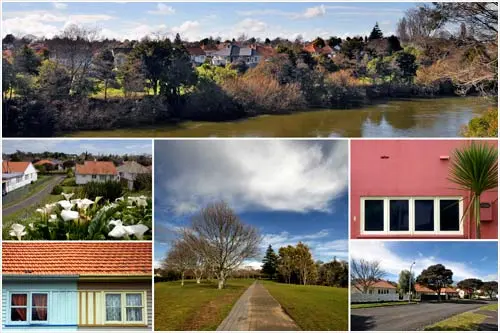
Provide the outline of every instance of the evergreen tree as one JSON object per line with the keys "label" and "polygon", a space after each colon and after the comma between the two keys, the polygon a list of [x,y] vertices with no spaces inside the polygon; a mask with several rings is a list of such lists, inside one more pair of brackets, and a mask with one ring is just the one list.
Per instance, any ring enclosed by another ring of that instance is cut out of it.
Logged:
{"label": "evergreen tree", "polygon": [[383,38],[383,34],[379,27],[378,22],[377,22],[372,30],[368,39],[370,40],[381,39]]}
{"label": "evergreen tree", "polygon": [[277,269],[277,265],[278,257],[274,251],[271,245],[269,245],[264,258],[263,260],[262,273],[266,275],[269,279],[274,279]]}
{"label": "evergreen tree", "polygon": [[177,33],[174,40],[174,44],[177,45],[181,45],[182,43],[182,41],[179,33]]}

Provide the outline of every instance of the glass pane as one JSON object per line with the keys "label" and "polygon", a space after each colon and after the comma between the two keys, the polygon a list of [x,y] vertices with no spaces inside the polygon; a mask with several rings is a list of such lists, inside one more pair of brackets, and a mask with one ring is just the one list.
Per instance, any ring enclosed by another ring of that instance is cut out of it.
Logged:
{"label": "glass pane", "polygon": [[126,321],[131,321],[142,322],[142,308],[137,308],[133,307],[131,308],[127,308],[126,311]]}
{"label": "glass pane", "polygon": [[415,200],[415,231],[434,231],[434,200]]}
{"label": "glass pane", "polygon": [[27,306],[27,294],[12,294],[11,297],[11,305],[14,306]]}
{"label": "glass pane", "polygon": [[409,204],[408,200],[390,200],[390,231],[409,231]]}
{"label": "glass pane", "polygon": [[440,231],[459,231],[460,216],[459,209],[459,200],[440,200]]}
{"label": "glass pane", "polygon": [[365,207],[364,213],[365,231],[384,231],[384,210],[383,208],[384,204],[383,200],[365,200],[364,203]]}
{"label": "glass pane", "polygon": [[121,321],[121,295],[119,294],[106,294],[106,321]]}
{"label": "glass pane", "polygon": [[142,306],[142,294],[126,294],[126,305],[129,306]]}
{"label": "glass pane", "polygon": [[32,321],[47,321],[47,308],[45,307],[33,307],[32,310]]}
{"label": "glass pane", "polygon": [[26,321],[26,308],[11,308],[11,321]]}
{"label": "glass pane", "polygon": [[43,307],[47,307],[47,294],[32,294],[32,306]]}

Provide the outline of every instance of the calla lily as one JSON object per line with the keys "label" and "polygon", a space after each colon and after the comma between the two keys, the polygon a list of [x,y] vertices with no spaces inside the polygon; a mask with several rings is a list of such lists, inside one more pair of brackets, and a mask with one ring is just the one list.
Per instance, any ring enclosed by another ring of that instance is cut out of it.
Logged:
{"label": "calla lily", "polygon": [[55,214],[51,214],[50,217],[49,222],[53,222],[57,221],[57,215]]}
{"label": "calla lily", "polygon": [[29,223],[29,226],[31,230],[34,230],[34,223]]}
{"label": "calla lily", "polygon": [[86,210],[90,205],[94,203],[95,202],[86,198],[84,199],[82,199],[77,202],[77,207],[80,209],[82,209]]}
{"label": "calla lily", "polygon": [[61,193],[62,195],[66,200],[70,200],[70,198],[74,196],[74,193],[67,193],[67,194],[63,192]]}
{"label": "calla lily", "polygon": [[75,211],[67,210],[66,209],[60,212],[62,213],[60,214],[64,221],[67,221],[74,220],[78,219],[79,215],[79,213]]}
{"label": "calla lily", "polygon": [[124,227],[127,231],[129,235],[135,235],[136,238],[141,239],[142,239],[145,232],[149,230],[150,229],[146,226],[142,224],[138,224],[136,225],[126,226]]}
{"label": "calla lily", "polygon": [[15,223],[11,225],[11,229],[9,233],[10,236],[15,237],[19,240],[21,240],[24,235],[25,237],[26,233],[24,230],[25,230],[25,226]]}
{"label": "calla lily", "polygon": [[57,203],[65,210],[68,210],[72,208],[73,205],[74,204],[67,200],[62,200]]}
{"label": "calla lily", "polygon": [[123,195],[122,197],[120,197],[116,199],[115,198],[115,202],[119,202],[124,200],[124,199]]}
{"label": "calla lily", "polygon": [[112,220],[108,223],[111,225],[112,225],[116,226],[108,233],[108,236],[115,238],[121,238],[128,234],[128,232],[123,225],[121,220]]}

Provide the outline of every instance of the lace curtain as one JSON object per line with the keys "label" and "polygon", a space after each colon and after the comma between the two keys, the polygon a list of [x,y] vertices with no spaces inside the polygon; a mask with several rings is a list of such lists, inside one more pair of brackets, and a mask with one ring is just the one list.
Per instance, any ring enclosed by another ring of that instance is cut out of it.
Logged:
{"label": "lace curtain", "polygon": [[32,320],[37,321],[47,321],[47,294],[32,294]]}
{"label": "lace curtain", "polygon": [[11,299],[11,321],[26,321],[27,308],[27,294],[12,294]]}
{"label": "lace curtain", "polygon": [[129,321],[135,321],[142,322],[142,295],[140,294],[126,294],[126,307],[127,305],[126,314],[126,320]]}
{"label": "lace curtain", "polygon": [[119,294],[106,294],[106,321],[121,321],[121,295]]}

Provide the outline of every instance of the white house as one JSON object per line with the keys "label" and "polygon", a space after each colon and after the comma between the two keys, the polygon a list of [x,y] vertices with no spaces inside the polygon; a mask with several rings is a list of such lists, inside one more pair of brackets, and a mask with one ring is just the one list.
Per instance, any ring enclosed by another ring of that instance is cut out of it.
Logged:
{"label": "white house", "polygon": [[150,170],[146,167],[134,161],[127,161],[120,165],[117,169],[120,179],[127,180],[127,185],[130,190],[133,189],[134,182],[136,178],[139,174],[149,174]]}
{"label": "white house", "polygon": [[31,162],[20,162],[2,161],[2,194],[6,194],[14,190],[37,181],[37,171]]}
{"label": "white house", "polygon": [[83,165],[77,163],[75,170],[75,178],[76,184],[81,185],[91,182],[119,181],[119,176],[116,168],[112,161],[85,161]]}
{"label": "white house", "polygon": [[381,301],[399,301],[399,296],[396,286],[389,282],[384,280],[379,280],[370,286],[366,292],[364,292],[362,286],[359,284],[351,284],[351,302],[354,303],[383,302]]}

